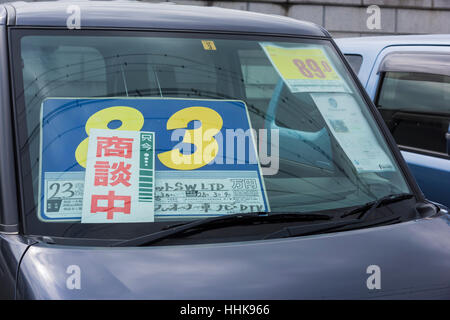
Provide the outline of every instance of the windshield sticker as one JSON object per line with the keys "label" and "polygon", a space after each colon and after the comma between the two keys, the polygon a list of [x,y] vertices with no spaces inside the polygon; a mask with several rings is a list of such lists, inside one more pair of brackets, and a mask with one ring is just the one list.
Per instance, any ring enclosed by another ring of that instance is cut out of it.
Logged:
{"label": "windshield sticker", "polygon": [[381,147],[373,133],[368,122],[362,113],[360,108],[352,95],[343,93],[312,93],[311,95],[315,103],[326,122],[330,130],[357,171],[358,172],[371,172],[394,171],[395,169],[391,161],[386,153]]}
{"label": "windshield sticker", "polygon": [[270,43],[261,43],[261,46],[272,64],[291,92],[349,92],[347,85],[341,78],[333,64],[328,57],[326,53],[322,48],[316,47],[287,48],[278,46]]}
{"label": "windshield sticker", "polygon": [[75,221],[79,220],[79,215],[82,209],[83,201],[84,179],[84,172],[46,172],[44,176],[44,202],[43,209],[44,215],[50,219],[62,219],[66,221],[74,220]]}
{"label": "windshield sticker", "polygon": [[154,222],[154,191],[153,187],[154,177],[154,132],[124,131],[92,128],[89,133],[89,141],[86,166],[82,215],[81,223]]}
{"label": "windshield sticker", "polygon": [[[45,221],[63,221],[80,220],[84,223],[97,222],[131,222],[133,216],[140,221],[156,221],[160,219],[225,215],[239,212],[270,211],[246,105],[243,101],[163,98],[116,98],[100,99],[78,98],[51,98],[44,101],[42,107],[41,150],[40,218]],[[96,147],[92,139],[99,139],[99,131],[103,138],[138,139],[135,135],[153,133],[154,152],[153,175],[145,177],[142,170],[136,171],[135,158],[121,165],[118,158],[98,157]],[[120,196],[131,196],[131,207],[134,199],[151,201],[140,205],[144,207],[151,204],[155,209],[148,209],[147,215],[136,213],[132,207],[129,215],[126,201]],[[110,173],[108,186],[94,186],[96,173]],[[92,198],[100,189],[96,215],[89,211],[93,207]],[[120,165],[120,183],[110,186],[117,177],[112,178],[112,172],[117,171]],[[109,205],[116,205],[111,199],[118,199],[116,212],[108,212]],[[132,174],[128,181],[132,186],[126,187],[123,180],[128,177],[126,173]],[[54,195],[56,188],[55,181],[60,185],[58,193]],[[67,192],[68,182],[74,186]],[[142,190],[137,187],[145,186],[151,189]],[[139,179],[138,185],[134,185],[133,179]]]}
{"label": "windshield sticker", "polygon": [[208,40],[201,40],[204,50],[211,51],[211,50],[215,51],[217,50],[215,45],[214,41]]}

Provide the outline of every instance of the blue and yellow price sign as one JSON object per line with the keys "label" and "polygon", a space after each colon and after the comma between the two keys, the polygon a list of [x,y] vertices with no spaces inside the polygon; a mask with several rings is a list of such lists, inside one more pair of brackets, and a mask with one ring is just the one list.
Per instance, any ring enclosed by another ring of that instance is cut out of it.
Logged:
{"label": "blue and yellow price sign", "polygon": [[228,214],[236,212],[265,211],[269,210],[246,106],[242,101],[224,100],[176,99],[151,98],[95,99],[53,98],[45,100],[42,106],[41,151],[40,219],[47,221],[67,221],[80,219],[83,200],[84,174],[89,143],[89,134],[91,129],[105,129],[109,130],[153,132],[155,137],[155,220],[159,217],[198,217]]}

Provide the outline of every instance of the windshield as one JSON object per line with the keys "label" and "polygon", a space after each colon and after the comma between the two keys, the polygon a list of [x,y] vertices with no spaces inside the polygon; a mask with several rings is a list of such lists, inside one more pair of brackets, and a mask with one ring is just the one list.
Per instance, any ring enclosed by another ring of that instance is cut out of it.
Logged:
{"label": "windshield", "polygon": [[88,238],[125,239],[158,230],[167,224],[243,212],[339,212],[392,194],[409,192],[407,185],[368,108],[330,41],[276,37],[112,31],[17,30],[12,30],[15,108],[17,120],[21,183],[24,205],[24,227],[27,234]]}

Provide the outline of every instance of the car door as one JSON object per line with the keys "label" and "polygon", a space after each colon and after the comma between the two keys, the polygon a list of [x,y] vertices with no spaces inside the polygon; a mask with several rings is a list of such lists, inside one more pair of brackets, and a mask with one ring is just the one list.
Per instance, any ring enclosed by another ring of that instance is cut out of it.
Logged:
{"label": "car door", "polygon": [[450,206],[450,47],[441,46],[399,47],[395,46],[383,50],[379,56],[367,85],[368,90],[401,150],[403,155],[425,195],[431,200]]}

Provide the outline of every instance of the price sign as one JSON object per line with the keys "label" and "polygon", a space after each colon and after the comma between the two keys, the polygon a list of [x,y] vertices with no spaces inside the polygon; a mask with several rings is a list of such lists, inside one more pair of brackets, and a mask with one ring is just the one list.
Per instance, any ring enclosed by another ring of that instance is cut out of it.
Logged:
{"label": "price sign", "polygon": [[[40,219],[46,221],[81,221],[86,223],[133,222],[147,222],[170,218],[215,216],[241,212],[270,211],[259,164],[246,105],[243,101],[157,98],[141,98],[131,99],[109,98],[103,99],[51,98],[44,101],[42,106],[41,149]],[[151,153],[137,148],[143,133],[152,135]],[[106,155],[98,151],[103,145],[114,150]],[[142,166],[146,164],[145,155],[151,168],[145,171]],[[129,146],[131,152],[126,154],[123,149]],[[133,154],[131,159],[123,156]]]}
{"label": "price sign", "polygon": [[285,48],[270,44],[261,44],[266,54],[277,71],[292,92],[347,92],[347,88],[345,83],[341,78],[334,66],[323,49],[318,47],[310,48],[306,47],[298,48]]}

